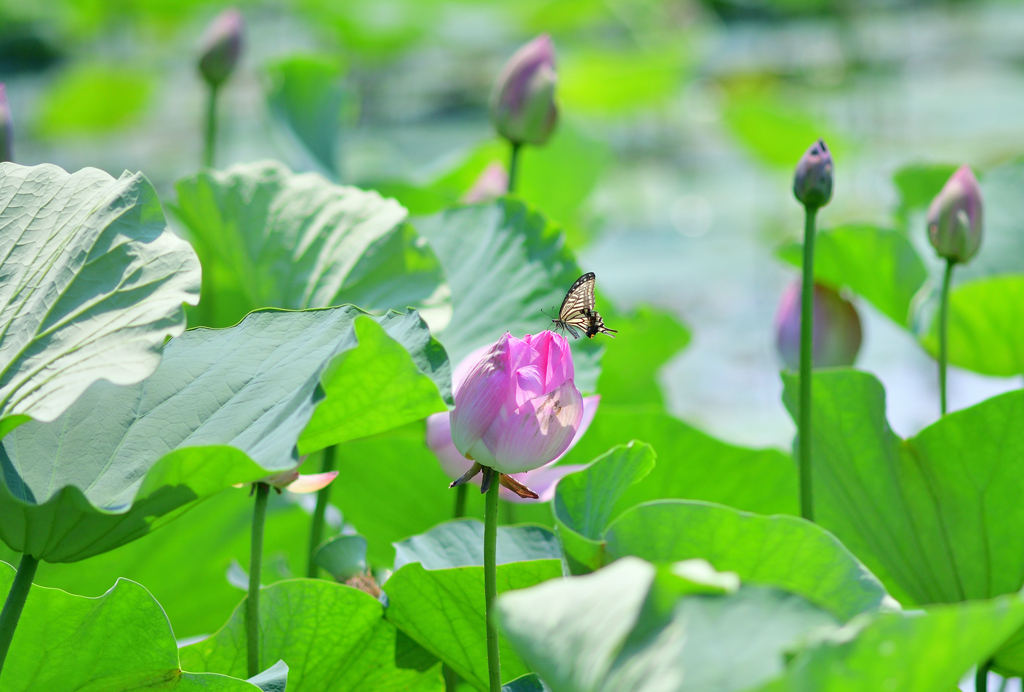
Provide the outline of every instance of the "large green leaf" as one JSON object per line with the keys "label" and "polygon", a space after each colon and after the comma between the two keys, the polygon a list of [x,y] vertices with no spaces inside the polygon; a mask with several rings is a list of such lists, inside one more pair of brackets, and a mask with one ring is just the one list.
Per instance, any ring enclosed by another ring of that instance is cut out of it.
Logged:
{"label": "large green leaf", "polygon": [[740,691],[782,674],[785,654],[812,630],[835,625],[831,616],[796,596],[765,587],[715,588],[716,581],[705,584],[693,580],[694,564],[682,563],[661,571],[637,558],[625,558],[591,575],[556,581],[498,598],[499,625],[514,647],[555,692],[690,690]]}
{"label": "large green leaf", "polygon": [[356,188],[335,185],[316,173],[294,174],[281,163],[268,161],[234,166],[225,171],[204,171],[177,182],[178,202],[175,211],[185,223],[204,260],[204,299],[214,299],[213,315],[208,304],[199,308],[205,322],[214,326],[232,325],[249,311],[267,306],[296,309],[352,303],[368,310],[400,309],[430,302],[443,280],[443,273],[434,255],[405,223],[406,211],[396,202]]}
{"label": "large green leaf", "polygon": [[[957,285],[950,293],[948,325],[948,357],[951,364],[980,373],[1004,377],[1024,373],[1024,276],[1000,276],[973,280]],[[938,353],[938,320],[934,319],[930,330],[921,342],[933,356]]]}
{"label": "large green leaf", "polygon": [[[372,410],[379,406],[392,417],[408,402],[381,402],[378,396],[403,392],[420,406],[400,413],[422,417],[445,406],[435,384],[413,364],[417,358],[430,363],[435,376],[447,375],[447,362],[415,312],[372,318],[349,306],[302,312],[256,312],[231,330],[193,330],[171,342],[157,371],[148,380],[132,387],[116,387],[104,382],[95,383],[62,417],[52,423],[29,423],[9,434],[0,450],[4,481],[0,486],[0,537],[12,548],[52,562],[77,561],[130,542],[176,516],[195,502],[238,482],[254,481],[270,472],[294,467],[298,462],[297,441],[315,413],[330,421],[333,412],[351,410],[353,398]],[[427,353],[404,357],[391,372],[351,372],[382,350],[390,359],[395,344],[385,331]],[[321,434],[314,439],[330,444],[344,440],[346,435],[371,433],[374,425],[400,425],[410,419],[371,417],[360,432],[344,425],[338,435]],[[383,389],[374,377],[395,377]],[[358,383],[355,389],[344,388],[344,383]]]}
{"label": "large green leaf", "polygon": [[[1024,530],[1024,509],[1020,502],[1024,484],[1024,391],[1011,392],[946,416],[906,442],[894,434],[885,419],[885,393],[880,383],[868,373],[840,370],[814,375],[812,437],[815,519],[832,532],[874,572],[899,599],[922,604],[982,599],[1019,591],[1024,584],[1024,553],[1001,547],[1015,545]],[[1024,673],[1024,655],[998,656],[996,662],[1008,669]],[[786,376],[785,400],[792,413],[795,409],[797,381]]]}
{"label": "large green leaf", "polygon": [[845,621],[859,613],[894,604],[879,581],[831,534],[812,523],[793,516],[761,516],[707,503],[675,500],[666,500],[642,504],[628,510],[611,523],[604,535],[608,562],[630,554],[655,563],[673,562],[697,558],[707,560],[717,570],[737,573],[743,582],[772,586],[797,594]]}
{"label": "large green leaf", "polygon": [[[383,586],[389,602],[386,612],[387,618],[418,643],[439,658],[462,678],[483,691],[487,688],[488,673],[486,649],[483,566],[470,566],[429,571],[420,563],[410,563],[396,571]],[[497,567],[497,589],[499,593],[527,587],[562,576],[561,563],[555,559],[502,564]],[[531,672],[504,639],[499,637],[502,681],[507,682]]]}
{"label": "large green leaf", "polygon": [[[444,687],[438,662],[406,638],[384,619],[384,607],[377,599],[357,589],[325,580],[300,579],[281,582],[264,588],[260,596],[260,659],[264,664],[282,659],[289,665],[288,692],[309,692],[327,690],[334,692],[440,692]],[[239,676],[245,674],[247,657],[244,600],[223,628],[209,639],[184,647],[180,652],[183,665],[193,669]]]}
{"label": "large green leaf", "polygon": [[[0,687],[6,692],[98,690],[117,692],[146,689],[173,690],[177,692],[256,692],[256,687],[244,681],[220,675],[183,672],[173,633],[159,604],[141,585],[120,578],[113,587],[99,598],[86,598],[55,589],[32,585],[0,677]],[[0,597],[6,598],[16,571],[9,565],[0,562]]]}
{"label": "large green leaf", "polygon": [[[453,312],[451,321],[438,337],[456,363],[475,349],[496,340],[506,331],[520,337],[528,333],[536,333],[551,326],[550,318],[541,311],[559,307],[567,290],[582,273],[564,242],[560,229],[532,207],[516,199],[506,198],[491,204],[456,208],[416,221],[417,228],[433,248],[444,267],[451,290]],[[600,354],[600,343],[583,339],[573,344],[577,386],[584,392],[593,391],[598,374],[596,362]]]}
{"label": "large green leaf", "polygon": [[[474,519],[460,519],[442,524],[421,535],[414,536],[395,544],[396,554],[394,569],[398,570],[406,564],[417,562],[429,570],[468,566],[483,566],[484,523]],[[498,526],[497,531],[496,559],[498,564],[547,559],[560,559],[561,551],[556,538],[551,531],[542,526]]]}
{"label": "large green leaf", "polygon": [[154,189],[143,175],[125,173],[118,181],[96,168],[69,174],[54,165],[26,167],[4,162],[0,167],[0,341],[0,435],[29,418],[52,422],[97,379],[124,385],[137,383],[156,369],[166,337],[180,334],[185,327],[182,303],[196,303],[200,268],[192,248],[168,229]]}
{"label": "large green leaf", "polygon": [[726,444],[665,413],[646,407],[607,406],[602,404],[586,434],[560,463],[570,464],[587,463],[614,446],[636,439],[651,444],[659,461],[647,477],[624,492],[619,504],[620,511],[645,501],[669,498],[704,500],[762,514],[798,514],[796,469],[789,455],[773,449],[752,449]]}
{"label": "large green leaf", "polygon": [[335,57],[316,55],[293,55],[275,61],[268,65],[267,100],[273,115],[292,132],[318,164],[334,176],[338,175],[337,142],[341,128],[342,110],[348,96],[342,84],[343,67]]}
{"label": "large green leaf", "polygon": [[[865,225],[849,225],[818,233],[815,239],[814,278],[836,288],[845,287],[869,301],[880,311],[903,328],[911,324],[910,310],[913,299],[927,279],[927,271],[919,255],[905,235],[896,231]],[[798,269],[802,264],[802,244],[793,243],[779,249],[779,257]]]}

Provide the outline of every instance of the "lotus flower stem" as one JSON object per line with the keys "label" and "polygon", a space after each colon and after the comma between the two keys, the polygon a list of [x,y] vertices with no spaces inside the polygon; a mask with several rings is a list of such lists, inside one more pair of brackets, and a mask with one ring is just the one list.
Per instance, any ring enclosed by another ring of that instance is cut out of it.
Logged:
{"label": "lotus flower stem", "polygon": [[215,161],[216,136],[217,132],[217,103],[219,87],[210,85],[208,92],[208,96],[204,135],[204,142],[203,165],[209,168],[214,167]]}
{"label": "lotus flower stem", "polygon": [[990,668],[991,662],[978,663],[975,680],[975,692],[987,692],[988,673]]}
{"label": "lotus flower stem", "polygon": [[442,665],[442,672],[445,685],[445,692],[457,692],[459,677],[455,671],[447,665]]}
{"label": "lotus flower stem", "polygon": [[270,486],[266,483],[260,482],[256,484],[255,503],[252,526],[248,597],[246,603],[246,612],[248,677],[253,677],[261,672],[259,650],[259,597],[261,585],[261,571],[265,518]]}
{"label": "lotus flower stem", "polygon": [[25,552],[20,561],[19,567],[0,615],[0,672],[2,672],[3,666],[34,577],[40,560]]}
{"label": "lotus flower stem", "polygon": [[453,518],[457,519],[465,516],[466,499],[467,497],[468,485],[464,484],[457,487],[455,503],[453,514]]}
{"label": "lotus flower stem", "polygon": [[509,164],[508,181],[508,193],[515,193],[516,187],[519,164],[519,155],[522,144],[514,142],[511,145],[511,151]]}
{"label": "lotus flower stem", "polygon": [[[317,578],[319,574],[318,568],[314,560],[316,551],[323,538],[326,510],[330,497],[330,484],[318,490],[317,500],[311,524],[307,574],[308,578]],[[336,461],[336,446],[330,446],[325,449],[322,456],[321,473],[327,473],[334,470]]]}
{"label": "lotus flower stem", "polygon": [[811,399],[813,340],[813,300],[814,278],[813,264],[814,256],[815,222],[818,208],[807,204],[805,220],[801,312],[800,355],[800,395],[798,439],[799,443],[801,516],[808,521],[813,521],[812,470],[811,465]]}
{"label": "lotus flower stem", "polygon": [[947,259],[941,292],[940,303],[939,328],[939,355],[938,359],[939,369],[940,408],[941,415],[947,414],[947,376],[948,354],[948,324],[949,296],[952,272],[955,264],[955,260]]}
{"label": "lotus flower stem", "polygon": [[484,555],[485,599],[486,635],[489,681],[489,692],[501,692],[501,680],[499,654],[498,635],[492,612],[496,594],[496,559],[498,496],[500,484],[495,477],[487,492],[485,510]]}

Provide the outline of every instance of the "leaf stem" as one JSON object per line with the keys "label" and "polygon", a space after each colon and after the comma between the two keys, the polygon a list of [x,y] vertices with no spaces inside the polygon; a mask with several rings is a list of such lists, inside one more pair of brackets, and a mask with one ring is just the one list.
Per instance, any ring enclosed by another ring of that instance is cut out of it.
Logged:
{"label": "leaf stem", "polygon": [[40,560],[27,553],[24,553],[0,615],[0,672],[1,672],[19,620]]}
{"label": "leaf stem", "polygon": [[453,518],[457,519],[465,516],[465,512],[468,486],[467,484],[463,484],[456,487],[457,491],[453,513]]}
{"label": "leaf stem", "polygon": [[514,193],[516,189],[519,164],[519,156],[521,147],[521,143],[512,143],[511,148],[508,176],[508,193]]}
{"label": "leaf stem", "polygon": [[[314,559],[316,551],[323,538],[326,509],[329,503],[331,483],[318,490],[316,504],[311,524],[307,573],[308,578],[318,578],[319,571]],[[336,461],[336,446],[332,445],[323,450],[321,469],[321,473],[326,473],[334,470]]]}
{"label": "leaf stem", "polygon": [[950,283],[955,261],[951,259],[947,259],[942,285],[940,301],[939,330],[939,356],[938,360],[939,370],[940,410],[942,415],[947,414],[947,377],[948,355],[948,319]]}
{"label": "leaf stem", "polygon": [[805,206],[805,221],[801,310],[800,355],[800,396],[798,432],[801,516],[808,521],[813,521],[813,509],[811,451],[811,390],[813,363],[813,332],[814,244],[817,207]]}
{"label": "leaf stem", "polygon": [[209,168],[214,167],[217,129],[217,102],[219,90],[217,86],[209,85],[204,132],[204,139],[203,166]]}
{"label": "leaf stem", "polygon": [[987,692],[988,673],[991,666],[991,660],[983,663],[979,663],[977,667],[975,679],[975,692]]}
{"label": "leaf stem", "polygon": [[501,692],[501,683],[498,638],[498,634],[493,618],[493,607],[496,596],[496,558],[498,499],[500,484],[496,477],[487,491],[485,509],[484,554],[485,598],[486,635],[489,681],[489,692]]}
{"label": "leaf stem", "polygon": [[253,677],[261,672],[259,650],[259,599],[261,584],[261,568],[265,519],[270,485],[260,482],[256,484],[255,503],[252,527],[249,578],[249,587],[246,611],[248,677]]}

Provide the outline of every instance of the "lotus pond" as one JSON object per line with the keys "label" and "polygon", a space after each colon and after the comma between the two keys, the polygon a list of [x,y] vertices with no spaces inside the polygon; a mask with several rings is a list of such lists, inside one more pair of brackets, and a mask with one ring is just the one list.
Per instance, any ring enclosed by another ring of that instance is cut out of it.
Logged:
{"label": "lotus pond", "polygon": [[635,0],[305,0],[247,3],[50,0],[0,4],[0,592],[0,692],[174,690],[294,692],[740,692],[1020,690],[1024,667],[1024,145],[1023,11],[1014,3]]}

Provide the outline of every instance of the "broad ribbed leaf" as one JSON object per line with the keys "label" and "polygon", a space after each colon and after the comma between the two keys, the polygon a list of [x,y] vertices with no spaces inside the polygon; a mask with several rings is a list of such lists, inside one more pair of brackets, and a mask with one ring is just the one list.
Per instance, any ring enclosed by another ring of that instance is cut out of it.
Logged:
{"label": "broad ribbed leaf", "polygon": [[[27,423],[4,439],[0,456],[5,481],[0,487],[0,537],[12,548],[52,562],[80,560],[129,542],[176,516],[194,502],[236,483],[255,480],[271,472],[292,468],[298,463],[297,440],[316,414],[329,419],[333,409],[351,410],[354,400],[369,409],[398,410],[405,401],[380,401],[377,397],[403,391],[428,413],[445,406],[432,380],[413,364],[426,356],[415,349],[436,347],[416,312],[372,318],[349,306],[340,308],[300,312],[261,311],[253,314],[231,330],[193,330],[168,344],[162,364],[148,380],[129,388],[98,382],[55,423]],[[383,352],[395,369],[366,372],[360,364]],[[393,357],[400,343],[391,337],[412,342],[403,360]],[[439,360],[433,374],[447,370],[447,361]],[[413,416],[427,415],[411,406]],[[382,388],[377,377],[390,378]],[[408,421],[394,418],[396,426]]]}
{"label": "broad ribbed leaf", "polygon": [[[102,690],[106,692],[126,692],[144,689],[157,689],[178,692],[257,692],[257,687],[245,681],[224,676],[182,672],[174,635],[159,604],[140,584],[120,578],[112,588],[99,598],[86,598],[55,589],[32,585],[0,677],[0,688],[7,692]],[[0,597],[7,598],[16,570],[0,562]]]}
{"label": "broad ribbed leaf", "polygon": [[[474,519],[459,519],[440,524],[424,534],[411,537],[395,544],[396,554],[394,567],[396,571],[406,564],[419,563],[429,570],[478,565],[483,566],[484,523]],[[547,559],[560,559],[561,551],[556,538],[550,530],[539,526],[522,525],[518,526],[498,526],[497,531],[496,560],[498,564]]]}
{"label": "broad ribbed leaf", "polygon": [[126,173],[116,180],[102,171],[87,168],[71,175],[53,165],[26,167],[0,163],[0,435],[29,418],[52,422],[94,382],[101,379],[123,386],[141,381],[156,369],[164,341],[185,329],[184,303],[197,303],[200,274],[196,253],[168,228],[154,189],[143,175]]}

